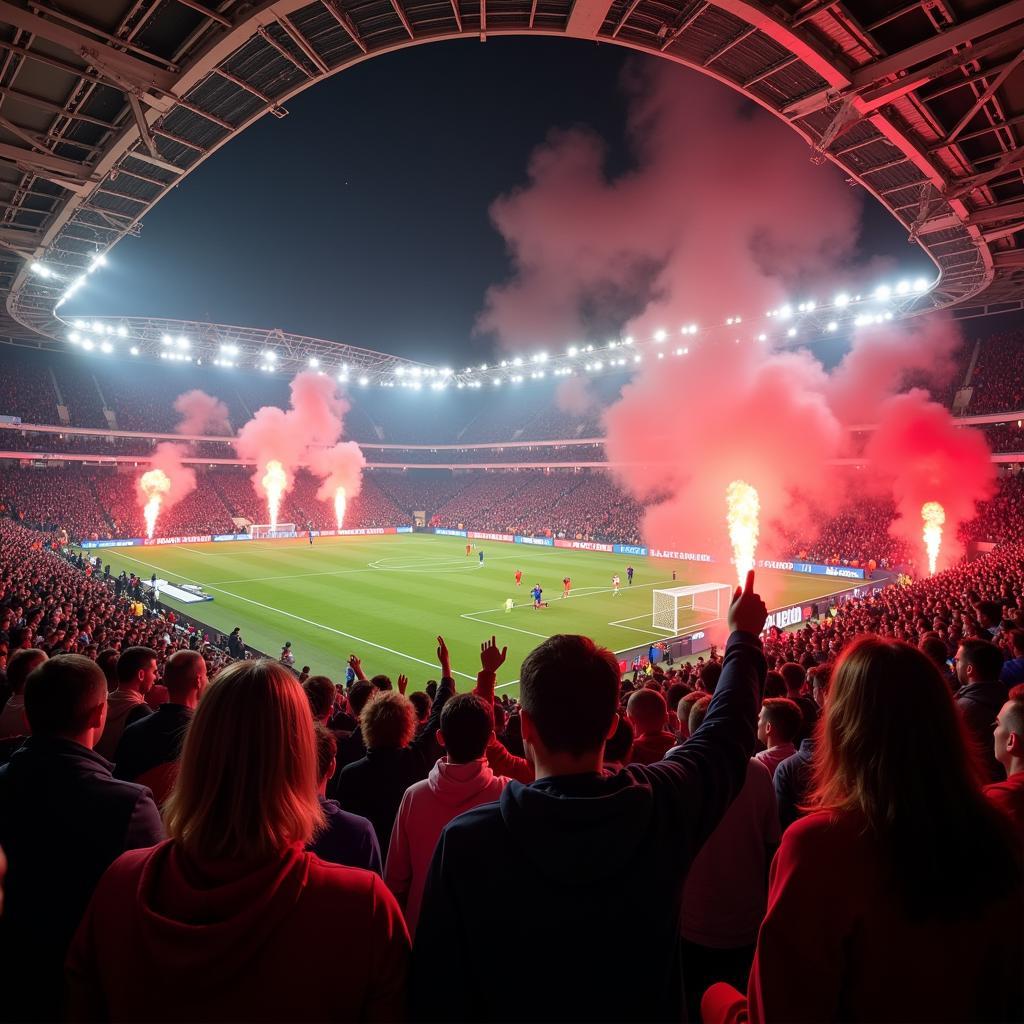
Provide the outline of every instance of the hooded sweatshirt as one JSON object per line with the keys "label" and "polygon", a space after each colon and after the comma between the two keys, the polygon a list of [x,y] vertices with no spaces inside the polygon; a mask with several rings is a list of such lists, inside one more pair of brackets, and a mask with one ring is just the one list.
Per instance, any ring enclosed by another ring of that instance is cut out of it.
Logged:
{"label": "hooded sweatshirt", "polygon": [[[496,804],[482,805],[456,818],[442,830],[430,867],[417,927],[412,979],[413,1012],[420,1020],[515,1020],[601,1021],[680,1020],[683,1008],[679,947],[679,916],[682,887],[690,863],[743,784],[755,743],[756,719],[766,667],[758,637],[736,631],[727,644],[722,674],[705,718],[688,742],[651,766],[630,765],[615,775],[585,773],[540,779],[529,785],[509,781]],[[495,967],[529,950],[512,984],[498,984]],[[624,962],[622,944],[637,939],[641,947]]]}
{"label": "hooded sweatshirt", "polygon": [[264,862],[196,862],[186,857],[174,840],[120,857],[104,875],[73,942],[67,964],[71,1020],[237,1021],[394,1020],[403,1017],[409,939],[398,905],[379,878],[372,872],[328,864],[296,845]]}
{"label": "hooded sweatshirt", "polygon": [[479,805],[496,801],[510,779],[494,774],[484,758],[461,764],[451,764],[444,758],[437,761],[426,779],[410,787],[404,794],[394,825],[385,869],[385,881],[402,905],[410,932],[414,936],[429,864],[442,829],[455,817]]}

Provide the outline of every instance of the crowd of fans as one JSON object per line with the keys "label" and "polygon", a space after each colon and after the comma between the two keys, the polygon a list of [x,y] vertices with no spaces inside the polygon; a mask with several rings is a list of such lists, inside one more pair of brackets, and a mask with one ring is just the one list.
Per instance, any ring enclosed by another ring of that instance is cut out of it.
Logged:
{"label": "crowd of fans", "polygon": [[[14,1019],[136,1019],[605,1020],[1019,1020],[1024,1012],[1020,910],[1024,896],[1024,541],[1003,541],[993,553],[917,583],[895,583],[790,632],[764,628],[767,611],[751,579],[730,607],[725,651],[681,665],[659,662],[623,675],[614,656],[581,636],[552,636],[514,667],[494,639],[482,643],[479,666],[454,666],[440,636],[433,681],[375,675],[353,654],[341,679],[295,674],[290,658],[254,660],[144,607],[137,581],[121,582],[47,549],[51,537],[0,518],[0,681],[9,693],[0,720],[0,840],[8,862],[0,929],[6,1011]],[[1021,503],[1005,502],[1003,537],[1017,536],[1024,519]],[[493,965],[530,951],[512,981],[496,982]],[[643,945],[624,971],[621,935]],[[517,676],[520,697],[502,696],[498,681]]]}
{"label": "crowd of fans", "polygon": [[967,384],[972,390],[971,399],[966,411],[975,414],[1015,411],[1024,408],[1024,384],[1020,372],[1020,354],[1024,339],[1020,330],[1011,330],[988,338],[978,347],[978,357]]}

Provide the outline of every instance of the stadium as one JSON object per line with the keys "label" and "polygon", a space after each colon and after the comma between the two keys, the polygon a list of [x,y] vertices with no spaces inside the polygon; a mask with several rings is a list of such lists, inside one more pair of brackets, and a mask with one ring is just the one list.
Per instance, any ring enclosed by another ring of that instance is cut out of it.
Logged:
{"label": "stadium", "polygon": [[[11,967],[10,1019],[372,1019],[563,1020],[1022,1019],[1024,730],[1024,2],[788,0],[447,0],[0,1],[0,884],[0,958]],[[650,954],[627,968],[613,937],[630,929]],[[495,978],[496,962],[514,965],[517,985]]]}

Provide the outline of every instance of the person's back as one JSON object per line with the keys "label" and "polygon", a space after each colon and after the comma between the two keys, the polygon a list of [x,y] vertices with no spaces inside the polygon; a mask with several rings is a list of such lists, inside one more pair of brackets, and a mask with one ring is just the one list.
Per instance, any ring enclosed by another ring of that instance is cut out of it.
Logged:
{"label": "person's back", "polygon": [[144,647],[132,647],[123,651],[119,657],[116,670],[118,686],[109,696],[106,724],[102,735],[96,744],[96,751],[110,762],[114,760],[119,742],[126,728],[152,713],[144,698],[157,680],[157,654],[152,649]]}
{"label": "person's back", "polygon": [[[702,728],[663,761],[649,766],[631,765],[614,775],[601,774],[603,745],[615,728],[620,676],[615,656],[583,637],[555,636],[541,645],[523,663],[520,679],[524,744],[537,769],[537,781],[528,786],[510,781],[497,804],[484,805],[458,817],[443,830],[432,862],[419,921],[413,968],[413,1011],[424,1020],[679,1020],[682,991],[678,950],[678,905],[687,867],[741,786],[753,748],[755,712],[766,667],[757,637],[765,619],[764,605],[750,593],[741,605],[726,653],[725,668]],[[509,985],[495,984],[493,962],[503,954],[530,956]],[[623,942],[641,941],[643,952],[624,963]],[[459,964],[458,978],[451,978],[451,963]]]}
{"label": "person's back", "polygon": [[428,868],[441,830],[455,817],[479,805],[497,800],[509,779],[493,774],[483,755],[493,731],[493,716],[486,702],[474,694],[462,694],[451,698],[442,712],[439,730],[447,755],[436,762],[427,778],[411,786],[404,794],[394,823],[385,869],[384,879],[401,904],[411,935],[415,934]]}
{"label": "person's back", "polygon": [[0,918],[0,960],[5,966],[4,1009],[14,1018],[47,1019],[60,1015],[64,954],[96,884],[107,867],[127,849],[149,846],[163,838],[163,828],[148,789],[111,778],[110,765],[90,748],[102,731],[107,681],[95,663],[76,655],[63,655],[44,663],[30,676],[26,689],[26,705],[34,733],[0,771],[0,841],[9,861],[3,914]]}
{"label": "person's back", "polygon": [[1007,697],[1008,687],[998,679],[1003,665],[1002,653],[995,644],[985,640],[970,639],[962,642],[957,652],[956,669],[961,686],[956,695],[956,703],[985,766],[989,781],[1003,781],[1006,772],[994,756],[992,745],[992,729],[998,713]]}
{"label": "person's back", "polygon": [[105,873],[69,952],[70,1017],[81,1020],[394,1020],[403,1015],[408,936],[399,909],[381,880],[371,872],[325,863],[304,848],[320,820],[315,739],[307,699],[287,668],[267,660],[234,664],[213,681],[195,713],[183,749],[179,774],[166,810],[170,840],[151,849],[124,855]]}

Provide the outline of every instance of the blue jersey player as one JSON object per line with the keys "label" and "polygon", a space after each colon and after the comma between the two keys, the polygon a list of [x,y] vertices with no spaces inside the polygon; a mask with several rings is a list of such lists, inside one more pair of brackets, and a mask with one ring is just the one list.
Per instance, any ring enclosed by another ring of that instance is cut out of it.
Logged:
{"label": "blue jersey player", "polygon": [[478,552],[478,564],[482,566],[484,559],[484,553],[481,548]]}
{"label": "blue jersey player", "polygon": [[632,585],[634,573],[634,568],[630,565],[626,568],[627,579],[628,585]]}
{"label": "blue jersey player", "polygon": [[537,583],[531,592],[534,602],[533,607],[536,609],[540,608],[542,604],[542,588]]}

